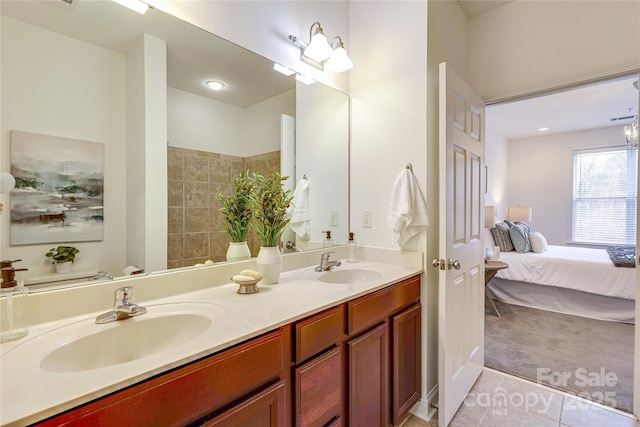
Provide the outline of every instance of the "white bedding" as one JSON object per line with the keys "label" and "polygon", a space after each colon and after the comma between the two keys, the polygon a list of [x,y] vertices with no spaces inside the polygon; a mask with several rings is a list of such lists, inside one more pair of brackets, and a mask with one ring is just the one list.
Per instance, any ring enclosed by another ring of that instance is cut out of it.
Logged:
{"label": "white bedding", "polygon": [[533,253],[501,252],[500,257],[501,261],[505,262],[510,266],[497,272],[496,276],[505,279],[578,290],[599,295],[635,300],[635,268],[615,267],[605,249],[595,249],[587,248],[549,245],[548,249],[542,253]]}

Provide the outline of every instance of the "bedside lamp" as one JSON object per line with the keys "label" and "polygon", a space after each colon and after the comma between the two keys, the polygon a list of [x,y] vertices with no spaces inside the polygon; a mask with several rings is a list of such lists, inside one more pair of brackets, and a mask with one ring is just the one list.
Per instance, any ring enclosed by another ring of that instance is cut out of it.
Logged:
{"label": "bedside lamp", "polygon": [[532,207],[524,207],[517,205],[519,206],[512,206],[508,207],[507,214],[507,219],[514,222],[532,221]]}
{"label": "bedside lamp", "polygon": [[493,228],[495,225],[495,207],[493,206],[485,206],[485,228]]}

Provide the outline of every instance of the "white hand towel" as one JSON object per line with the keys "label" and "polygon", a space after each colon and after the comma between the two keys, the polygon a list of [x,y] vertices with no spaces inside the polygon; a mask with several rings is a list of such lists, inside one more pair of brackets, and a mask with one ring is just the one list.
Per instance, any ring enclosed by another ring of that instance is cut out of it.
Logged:
{"label": "white hand towel", "polygon": [[309,199],[308,191],[309,185],[307,179],[300,179],[297,184],[294,191],[292,203],[293,206],[291,214],[290,227],[298,236],[304,240],[308,240],[310,236],[310,222]]}
{"label": "white hand towel", "polygon": [[393,230],[399,245],[403,245],[411,238],[427,227],[429,223],[428,217],[426,211],[426,205],[424,197],[420,190],[418,183],[412,171],[408,169],[404,169],[400,174],[395,181],[391,198],[387,221],[387,223]]}

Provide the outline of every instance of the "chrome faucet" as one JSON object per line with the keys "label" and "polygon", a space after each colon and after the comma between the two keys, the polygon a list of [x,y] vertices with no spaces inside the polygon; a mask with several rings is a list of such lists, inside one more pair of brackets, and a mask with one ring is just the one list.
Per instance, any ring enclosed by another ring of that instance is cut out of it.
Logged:
{"label": "chrome faucet", "polygon": [[295,252],[302,252],[302,250],[296,246],[294,242],[292,241],[287,241],[285,245],[286,248]]}
{"label": "chrome faucet", "polygon": [[146,313],[146,308],[131,302],[133,287],[131,286],[117,288],[114,293],[114,309],[111,311],[100,315],[96,318],[95,323],[102,324],[125,319],[129,318],[129,317],[141,315]]}
{"label": "chrome faucet", "polygon": [[332,251],[328,251],[330,252],[326,252],[321,255],[321,261],[319,266],[315,268],[315,271],[320,272],[324,271],[328,271],[333,267],[342,265],[340,261],[330,261],[329,259],[331,254],[336,252]]}

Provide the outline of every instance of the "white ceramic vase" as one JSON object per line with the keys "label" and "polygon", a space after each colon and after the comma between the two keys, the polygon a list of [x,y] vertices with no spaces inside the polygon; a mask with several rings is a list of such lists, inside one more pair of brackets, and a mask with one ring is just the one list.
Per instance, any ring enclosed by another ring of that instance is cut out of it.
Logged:
{"label": "white ceramic vase", "polygon": [[72,268],[72,262],[66,262],[62,263],[55,263],[56,273],[70,273]]}
{"label": "white ceramic vase", "polygon": [[226,253],[226,261],[238,261],[247,260],[251,258],[250,250],[246,241],[242,242],[230,242],[228,249]]}
{"label": "white ceramic vase", "polygon": [[276,247],[261,247],[256,259],[257,267],[258,271],[263,275],[262,284],[267,285],[278,283],[280,274],[281,273],[283,260],[279,247],[275,246]]}

